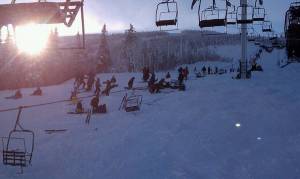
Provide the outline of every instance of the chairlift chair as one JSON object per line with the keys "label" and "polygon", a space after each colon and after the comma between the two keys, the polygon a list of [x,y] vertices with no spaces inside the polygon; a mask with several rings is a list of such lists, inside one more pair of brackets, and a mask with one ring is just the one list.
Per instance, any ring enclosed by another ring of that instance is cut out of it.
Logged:
{"label": "chairlift chair", "polygon": [[259,7],[254,7],[253,10],[253,21],[256,22],[263,22],[265,19],[265,8]]}
{"label": "chairlift chair", "polygon": [[123,98],[122,103],[122,107],[126,112],[130,112],[139,111],[142,103],[142,99],[143,99],[142,95],[137,95],[133,94],[129,96],[128,96],[127,92]]}
{"label": "chairlift chair", "polygon": [[272,32],[272,22],[270,21],[264,21],[262,25],[262,32]]}
{"label": "chairlift chair", "polygon": [[13,0],[11,4],[0,4],[0,27],[11,25],[15,28],[17,26],[23,25],[28,23],[41,24],[63,24],[67,27],[71,27],[73,24],[80,9],[81,11],[81,19],[83,39],[83,49],[85,46],[85,32],[84,23],[83,4],[84,0],[70,1],[72,0],[66,0],[66,2],[46,2],[38,1],[40,2],[20,3],[16,3],[16,0]]}
{"label": "chairlift chair", "polygon": [[207,8],[202,11],[201,12],[200,7],[198,12],[199,18],[199,24],[200,28],[213,27],[222,26],[226,26],[227,16],[227,10],[225,9],[221,9],[214,6],[212,6]]}
{"label": "chairlift chair", "polygon": [[[253,6],[247,5],[242,5],[244,6],[240,6],[237,8],[237,12],[236,17],[237,15],[236,19],[237,17],[237,24],[252,24],[253,22]],[[247,12],[246,17],[245,19],[242,18],[242,14],[243,8],[246,8]]]}
{"label": "chairlift chair", "polygon": [[227,12],[227,23],[226,21],[227,25],[236,25],[237,24],[236,11],[236,7],[234,6],[233,10],[229,12]]}
{"label": "chairlift chair", "polygon": [[176,1],[174,0],[166,0],[162,2],[161,2],[157,5],[156,12],[156,26],[162,28],[160,27],[167,26],[178,26],[178,6]]}
{"label": "chairlift chair", "polygon": [[259,5],[257,3],[258,1],[256,0],[255,3],[255,5],[253,9],[253,21],[256,22],[263,22],[265,19],[266,13],[265,8],[259,6],[264,6],[263,5],[263,2],[261,1],[259,1]]}
{"label": "chairlift chair", "polygon": [[22,111],[22,107],[19,108],[19,109],[17,118],[14,129],[10,132],[8,137],[6,137],[2,138],[3,152],[2,150],[3,156],[3,164],[6,165],[15,166],[19,166],[21,169],[21,173],[23,173],[23,167],[26,167],[31,164],[34,148],[34,141],[35,135],[33,131],[24,129],[19,123],[20,117]]}

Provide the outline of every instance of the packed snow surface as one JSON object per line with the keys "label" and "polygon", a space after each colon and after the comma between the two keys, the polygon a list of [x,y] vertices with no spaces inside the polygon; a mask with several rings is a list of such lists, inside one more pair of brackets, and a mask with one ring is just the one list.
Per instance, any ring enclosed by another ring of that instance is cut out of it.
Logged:
{"label": "packed snow surface", "polygon": [[[26,109],[22,112],[21,121],[24,128],[33,130],[36,134],[35,147],[31,166],[24,168],[24,174],[18,174],[20,168],[0,165],[0,179],[7,179],[17,178],[22,179],[93,179],[97,178],[110,179],[122,178],[131,179],[207,179],[297,179],[300,175],[300,78],[300,64],[292,64],[284,68],[279,68],[277,62],[285,50],[275,50],[271,53],[263,52],[260,62],[265,72],[253,72],[251,80],[232,80],[234,74],[212,75],[202,78],[196,78],[192,71],[194,65],[190,65],[190,78],[186,83],[187,89],[183,93],[176,90],[164,90],[158,94],[151,94],[147,91],[138,90],[134,93],[143,95],[143,103],[139,112],[126,113],[118,108],[126,91],[116,92],[122,90],[131,76],[136,76],[135,86],[144,87],[146,83],[141,83],[141,74],[126,73],[120,74],[115,74],[118,81],[119,87],[112,90],[112,94],[108,97],[104,96],[100,100],[102,104],[107,104],[108,114],[93,114],[89,125],[84,123],[86,115],[71,115],[66,113],[76,108],[67,102]],[[23,89],[23,98],[19,100],[9,100],[4,98],[14,93],[13,91],[0,91],[0,109],[5,109],[25,105],[44,103],[69,98],[73,84],[73,80],[60,85],[42,88],[45,94],[41,97],[28,96],[35,89]],[[17,111],[0,113],[0,136],[6,136],[13,127],[16,119]],[[50,134],[44,132],[49,129],[65,129],[68,131]],[[229,65],[211,61],[210,66],[224,67]],[[101,81],[111,78],[111,74],[100,74]],[[85,108],[89,107],[90,98],[83,100]],[[172,71],[172,78],[177,78],[177,70]],[[202,68],[203,63],[196,63],[198,69]],[[163,77],[164,73],[157,73],[158,78]],[[79,96],[88,96],[92,93],[83,93]],[[253,53],[256,49],[252,47],[249,54]]]}

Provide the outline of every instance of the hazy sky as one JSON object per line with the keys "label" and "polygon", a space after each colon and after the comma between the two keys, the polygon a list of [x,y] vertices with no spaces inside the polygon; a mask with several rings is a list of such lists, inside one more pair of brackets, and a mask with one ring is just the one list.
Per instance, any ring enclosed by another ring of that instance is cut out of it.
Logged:
{"label": "hazy sky", "polygon": [[[101,26],[106,23],[109,31],[122,31],[129,26],[130,22],[134,25],[137,31],[159,30],[155,26],[155,16],[156,4],[161,0],[85,0],[86,29],[88,33],[100,32]],[[288,9],[289,5],[293,0],[264,0],[265,7],[267,11],[269,18],[273,23],[274,29],[277,32],[282,32],[283,28],[285,11]],[[179,27],[181,30],[188,29],[199,29],[198,24],[197,7],[193,10],[190,9],[191,3],[192,0],[177,0],[179,7]],[[209,6],[206,4],[213,0],[203,0],[203,7]],[[80,29],[78,24],[75,24],[72,30],[76,31]],[[231,0],[232,3],[237,4],[239,3],[239,0]],[[38,1],[36,0],[16,0],[20,2],[29,1]],[[224,0],[217,0],[217,3],[224,4]],[[0,0],[4,3],[10,2],[10,0]],[[61,0],[48,0],[51,1],[63,1]],[[255,0],[249,0],[250,4]]]}

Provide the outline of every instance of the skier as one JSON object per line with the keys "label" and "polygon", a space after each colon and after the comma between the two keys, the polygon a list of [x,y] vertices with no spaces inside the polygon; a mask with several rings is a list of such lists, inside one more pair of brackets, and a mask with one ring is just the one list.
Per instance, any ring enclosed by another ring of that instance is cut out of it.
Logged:
{"label": "skier", "polygon": [[97,96],[93,97],[90,103],[91,107],[92,107],[92,111],[93,113],[97,113],[98,109],[99,101],[99,95],[95,95]]}
{"label": "skier", "polygon": [[144,67],[142,71],[143,71],[143,80],[144,82],[148,81],[150,74],[149,76],[150,71],[149,73],[149,68],[145,67]]}
{"label": "skier", "polygon": [[207,67],[203,66],[202,71],[203,75],[207,74],[206,73],[206,68]]}
{"label": "skier", "polygon": [[185,80],[189,79],[188,78],[189,72],[188,66],[186,66],[185,69]]}
{"label": "skier", "polygon": [[88,76],[87,87],[87,91],[90,91],[92,89],[95,79],[95,74],[92,72],[90,72]]}
{"label": "skier", "polygon": [[72,104],[74,105],[78,103],[78,100],[76,91],[72,91],[71,94],[70,99]]}
{"label": "skier", "polygon": [[218,74],[218,67],[215,67],[215,74]]}
{"label": "skier", "polygon": [[81,114],[79,113],[84,113],[84,109],[82,104],[81,101],[78,101],[77,105],[76,106],[75,112]]}
{"label": "skier", "polygon": [[180,74],[179,72],[178,79],[179,85],[182,85],[183,83],[184,77],[182,71]]}
{"label": "skier", "polygon": [[95,89],[95,94],[99,94],[101,90],[100,87],[101,85],[100,80],[98,77],[95,84],[96,91]]}
{"label": "skier", "polygon": [[31,94],[34,96],[41,96],[42,95],[42,91],[40,87],[39,87]]}
{"label": "skier", "polygon": [[109,96],[111,88],[113,88],[111,86],[111,82],[112,81],[108,80],[104,83],[106,83],[106,87],[104,91],[103,90],[103,94],[106,94],[104,95]]}
{"label": "skier", "polygon": [[171,76],[169,72],[168,71],[166,75],[166,79],[172,78],[171,77]]}
{"label": "skier", "polygon": [[208,70],[208,74],[211,74],[211,69],[209,65]]}
{"label": "skier", "polygon": [[197,72],[197,67],[195,65],[194,70],[195,75]]}
{"label": "skier", "polygon": [[133,88],[133,84],[135,79],[135,77],[132,77],[128,82],[128,89],[132,89]]}
{"label": "skier", "polygon": [[114,75],[113,75],[110,81],[112,84],[115,84],[117,81]]}
{"label": "skier", "polygon": [[151,81],[155,82],[156,80],[157,82],[155,72],[152,72],[152,74],[150,80]]}
{"label": "skier", "polygon": [[8,99],[18,99],[22,98],[22,94],[20,90],[21,89],[18,89],[13,96],[7,97],[5,98]]}

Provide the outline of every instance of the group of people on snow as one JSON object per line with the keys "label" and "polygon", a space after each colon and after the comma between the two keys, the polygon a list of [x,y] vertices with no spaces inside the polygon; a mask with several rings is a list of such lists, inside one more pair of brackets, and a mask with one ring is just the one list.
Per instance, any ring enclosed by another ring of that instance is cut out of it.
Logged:
{"label": "group of people on snow", "polygon": [[[115,76],[113,75],[110,80],[107,80],[102,83],[106,85],[103,91],[101,91],[101,82],[99,77],[95,79],[96,75],[93,73],[89,73],[87,80],[87,82],[85,83],[85,78],[80,77],[76,78],[75,79],[74,85],[74,89],[71,93],[71,95],[70,99],[72,103],[72,104],[76,104],[76,107],[75,112],[78,113],[85,113],[82,102],[80,100],[79,101],[77,96],[79,87],[82,86],[82,89],[86,89],[86,91],[90,91],[94,88],[95,88],[94,92],[94,96],[91,100],[90,102],[91,108],[93,113],[106,113],[106,104],[100,105],[99,106],[100,96],[103,95],[109,96],[110,94],[111,89],[112,89],[118,86],[117,81]],[[85,88],[85,84],[88,86]]]}
{"label": "group of people on snow", "polygon": [[[7,97],[5,98],[8,99],[19,99],[23,97],[23,95],[20,89],[17,89],[17,90],[14,95]],[[31,94],[31,96],[42,96],[42,91],[40,87],[36,87],[38,88],[32,92],[34,93]]]}

